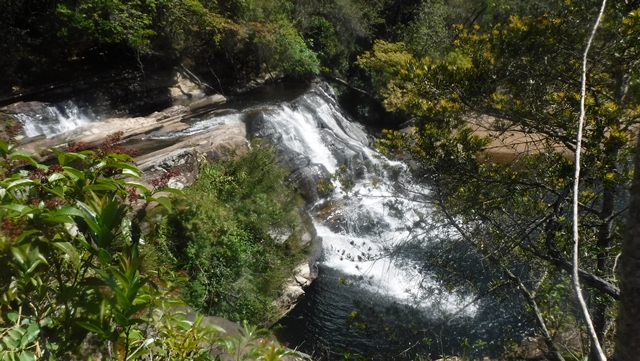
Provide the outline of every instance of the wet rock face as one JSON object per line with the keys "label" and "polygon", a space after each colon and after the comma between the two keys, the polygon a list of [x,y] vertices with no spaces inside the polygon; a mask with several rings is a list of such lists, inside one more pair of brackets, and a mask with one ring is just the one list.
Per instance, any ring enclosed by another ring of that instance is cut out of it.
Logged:
{"label": "wet rock face", "polygon": [[298,190],[307,204],[313,204],[321,198],[321,193],[318,189],[318,184],[323,180],[331,179],[331,174],[323,164],[313,164],[299,169],[292,173],[289,178],[290,181],[295,184]]}
{"label": "wet rock face", "polygon": [[[318,190],[319,182],[330,181],[333,173],[323,164],[327,157],[334,158],[337,167],[345,165],[354,178],[364,177],[366,169],[363,165],[367,159],[362,147],[369,144],[368,136],[361,127],[350,122],[342,116],[332,91],[326,83],[314,83],[306,93],[293,101],[278,108],[270,108],[258,109],[247,117],[249,136],[267,139],[275,148],[279,164],[292,172],[290,179],[301,193],[307,204],[311,205],[327,194]],[[315,136],[323,149],[311,149],[302,145],[308,142],[308,138]],[[282,117],[294,117],[293,122],[285,123],[281,122]]]}
{"label": "wet rock face", "polygon": [[276,300],[275,304],[281,311],[281,317],[283,317],[293,309],[301,298],[305,293],[305,289],[310,286],[313,281],[318,277],[318,263],[322,254],[322,238],[317,236],[313,237],[309,234],[310,242],[308,249],[308,259],[302,262],[294,271],[293,275],[284,286],[280,297]]}
{"label": "wet rock face", "polygon": [[[21,148],[33,154],[40,154],[41,150],[71,142],[86,142],[89,147],[98,147],[108,135],[120,132],[127,148],[141,151],[144,154],[136,158],[137,165],[143,172],[143,181],[149,185],[166,171],[177,170],[180,174],[168,182],[176,188],[183,188],[193,183],[199,173],[199,162],[205,159],[211,161],[226,159],[246,153],[246,126],[241,123],[221,125],[203,132],[170,140],[146,139],[150,135],[157,137],[171,134],[189,127],[183,120],[192,114],[187,107],[180,105],[170,107],[162,111],[153,113],[145,117],[127,118],[110,118],[103,121],[94,122],[51,138],[39,138],[22,145]],[[41,103],[28,104],[24,103],[9,108],[16,112],[27,110],[36,112],[47,109],[48,105]],[[218,95],[215,101],[209,101],[208,106],[224,103],[225,99]],[[44,152],[40,160],[45,160],[53,154]]]}

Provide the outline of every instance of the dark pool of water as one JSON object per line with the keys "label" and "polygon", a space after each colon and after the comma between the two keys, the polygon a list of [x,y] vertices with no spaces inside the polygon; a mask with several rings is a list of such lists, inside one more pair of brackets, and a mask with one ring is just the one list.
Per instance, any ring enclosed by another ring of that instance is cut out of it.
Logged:
{"label": "dark pool of water", "polygon": [[518,319],[516,310],[512,311],[505,306],[505,300],[499,301],[488,298],[480,301],[474,314],[446,320],[438,311],[401,304],[392,298],[365,289],[354,282],[344,282],[344,275],[337,270],[321,266],[319,276],[293,311],[276,325],[274,329],[279,340],[321,359],[343,359],[344,353],[354,353],[367,356],[374,360],[391,360],[414,359],[417,355],[438,358],[442,355],[473,355],[477,357],[498,355],[503,349],[500,341],[508,339],[510,335],[525,333],[531,327],[529,322]]}

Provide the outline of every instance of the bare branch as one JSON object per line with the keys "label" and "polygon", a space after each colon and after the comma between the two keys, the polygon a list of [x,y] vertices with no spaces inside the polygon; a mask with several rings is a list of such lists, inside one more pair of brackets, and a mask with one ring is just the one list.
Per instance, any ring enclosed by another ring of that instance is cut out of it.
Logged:
{"label": "bare branch", "polygon": [[580,115],[578,123],[578,131],[576,140],[575,163],[575,170],[573,194],[573,237],[574,241],[573,250],[573,265],[572,280],[573,287],[579,302],[592,344],[596,351],[597,356],[600,361],[606,361],[607,359],[603,351],[597,336],[589,311],[583,296],[580,284],[579,269],[579,232],[578,228],[579,222],[578,198],[579,194],[580,166],[580,161],[583,129],[585,114],[586,86],[587,65],[588,53],[604,12],[606,5],[606,0],[603,0],[600,11],[589,38],[583,55],[582,68],[581,94],[580,107]]}

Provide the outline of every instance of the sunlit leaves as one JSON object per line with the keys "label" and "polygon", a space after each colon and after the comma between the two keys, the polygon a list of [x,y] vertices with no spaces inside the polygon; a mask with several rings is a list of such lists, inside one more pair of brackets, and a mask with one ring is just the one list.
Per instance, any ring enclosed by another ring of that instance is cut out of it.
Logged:
{"label": "sunlit leaves", "polygon": [[[435,219],[453,226],[468,237],[462,239],[485,257],[496,257],[498,266],[509,269],[527,268],[527,278],[538,279],[539,285],[554,301],[542,304],[547,321],[555,326],[573,321],[561,303],[566,294],[561,277],[543,278],[548,259],[566,259],[571,245],[568,201],[571,184],[580,95],[579,82],[581,68],[580,57],[588,34],[584,22],[593,15],[589,2],[564,3],[552,12],[536,16],[512,15],[505,23],[486,28],[454,26],[456,37],[447,56],[440,59],[415,59],[412,55],[385,68],[383,53],[373,53],[359,64],[370,72],[376,65],[387,71],[386,83],[378,87],[386,108],[413,116],[413,128],[407,132],[385,132],[376,144],[385,152],[410,161],[415,177],[433,187],[427,198],[436,205]],[[639,81],[637,50],[638,13],[614,9],[609,10],[596,40],[596,50],[590,53],[587,81],[585,134],[583,143],[580,206],[582,250],[581,265],[589,271],[616,281],[611,271],[621,239],[624,206],[633,166],[631,161],[638,118],[637,85]]]}
{"label": "sunlit leaves", "polygon": [[[54,149],[59,164],[44,165],[36,162],[31,155],[14,151],[4,140],[0,141],[7,149],[0,160],[0,165],[6,172],[0,176],[0,186],[3,192],[0,201],[0,257],[5,265],[0,275],[0,281],[3,286],[0,301],[0,314],[7,314],[14,327],[0,320],[0,335],[6,336],[3,340],[4,348],[0,347],[0,359],[27,359],[40,358],[45,350],[65,352],[77,346],[87,332],[93,332],[107,339],[119,340],[113,347],[128,353],[130,328],[143,322],[138,312],[150,306],[146,297],[148,277],[142,275],[142,258],[139,254],[140,226],[144,212],[136,217],[129,200],[129,186],[141,190],[143,200],[162,204],[157,210],[172,208],[169,198],[157,196],[144,185],[134,180],[142,174],[131,162],[132,158],[124,153],[107,153],[102,150],[65,153]],[[49,325],[54,331],[45,341],[38,338],[39,326]]]}

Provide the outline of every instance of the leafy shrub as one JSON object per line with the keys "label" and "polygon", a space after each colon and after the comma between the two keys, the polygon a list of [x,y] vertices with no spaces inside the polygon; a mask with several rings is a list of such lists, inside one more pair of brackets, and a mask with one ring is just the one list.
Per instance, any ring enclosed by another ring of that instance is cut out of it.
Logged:
{"label": "leafy shrub", "polygon": [[261,142],[254,142],[249,153],[237,160],[204,165],[196,183],[185,190],[184,204],[178,206],[178,211],[169,217],[161,229],[162,238],[160,245],[164,258],[176,268],[187,270],[190,281],[185,290],[185,297],[188,303],[200,310],[225,317],[235,321],[247,320],[253,323],[270,323],[278,315],[272,303],[277,296],[284,281],[292,275],[292,270],[303,255],[299,245],[300,233],[296,209],[299,199],[290,186],[283,181],[288,172],[276,165],[272,148]]}
{"label": "leafy shrub", "polygon": [[295,77],[301,77],[311,75],[317,75],[319,72],[319,61],[315,53],[308,48],[304,40],[290,22],[284,20],[274,24],[267,24],[263,26],[256,26],[256,32],[255,43],[259,56],[268,64],[270,69],[278,71],[285,75]]}
{"label": "leafy shrub", "polygon": [[[57,156],[57,164],[46,165],[36,162],[30,154],[17,151],[20,124],[8,122],[0,136],[0,260],[4,265],[0,270],[0,360],[56,360],[87,359],[126,360],[155,359],[189,361],[213,360],[209,350],[216,343],[232,355],[238,350],[233,345],[248,344],[251,354],[264,359],[279,360],[290,352],[276,344],[258,342],[256,329],[245,325],[245,334],[235,338],[222,338],[218,326],[205,325],[203,316],[196,315],[194,321],[187,320],[180,294],[187,280],[185,272],[175,272],[169,266],[149,267],[157,262],[144,262],[145,255],[158,256],[153,247],[154,233],[142,234],[140,225],[162,215],[173,207],[167,197],[158,197],[158,192],[181,193],[164,186],[162,176],[152,191],[136,180],[141,173],[126,150],[116,145],[118,135],[109,136],[100,149],[80,151],[82,144],[71,145],[73,153],[51,149]],[[235,254],[237,260],[250,249],[249,230],[238,229],[233,240],[248,239],[229,244],[228,254]],[[254,155],[246,165],[239,161],[237,172],[243,172],[248,166],[258,166],[261,155]],[[250,212],[264,212],[259,203],[244,207],[243,216],[252,217]],[[266,168],[262,176],[280,175],[278,168]],[[257,190],[284,189],[280,186],[256,185]],[[261,175],[243,178],[248,186]],[[249,189],[240,198],[248,198]],[[253,309],[253,304],[244,307]]]}

